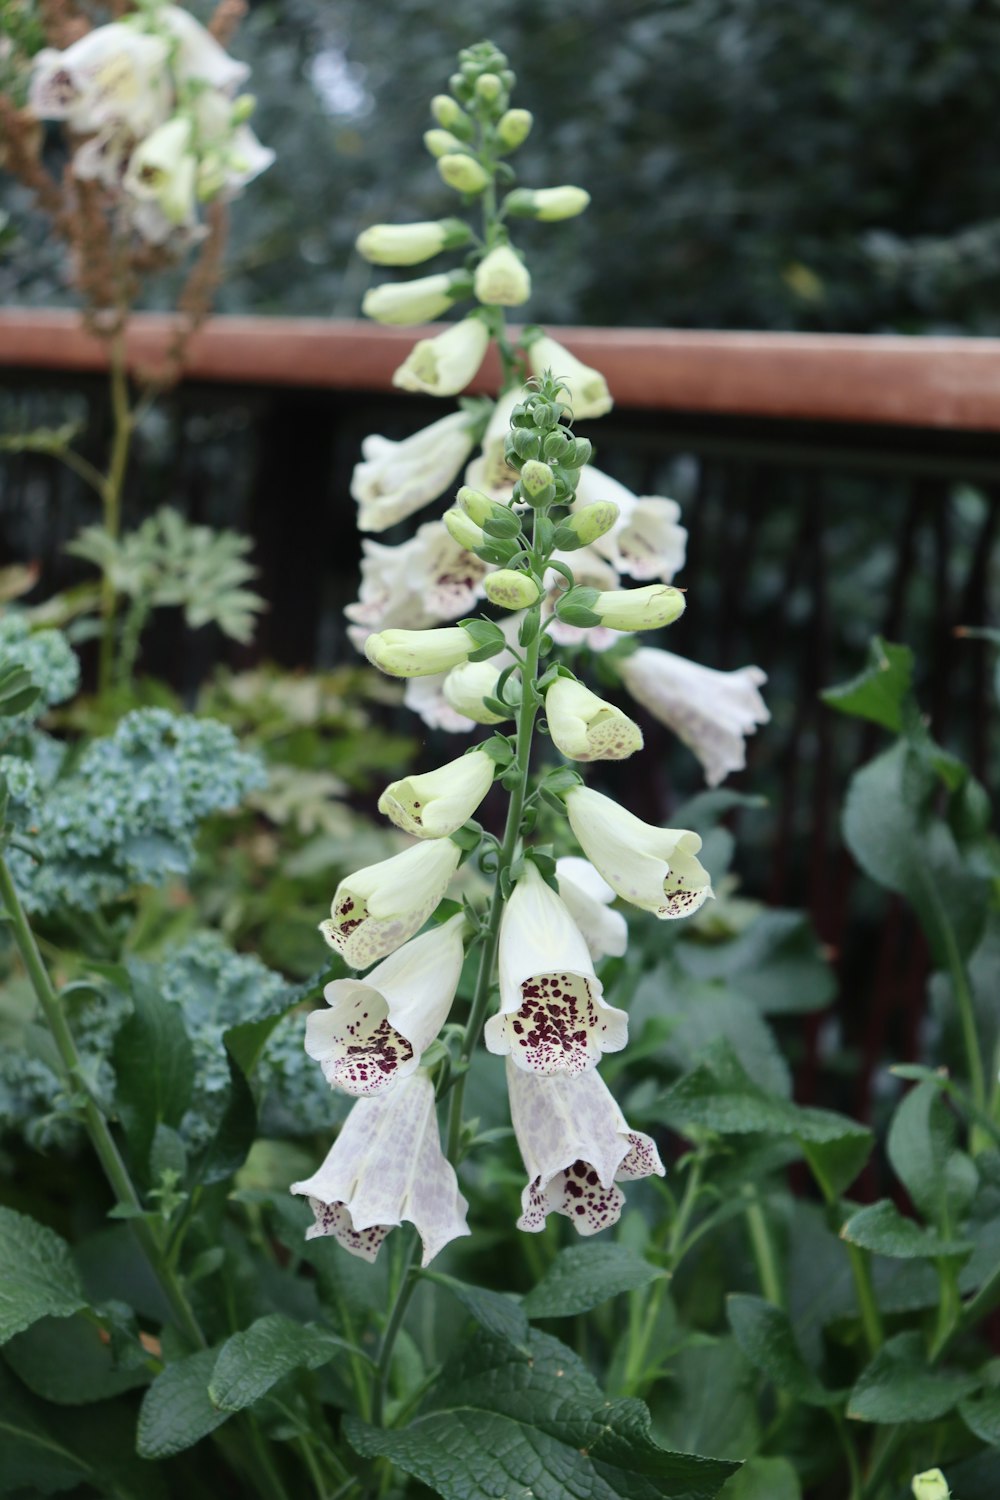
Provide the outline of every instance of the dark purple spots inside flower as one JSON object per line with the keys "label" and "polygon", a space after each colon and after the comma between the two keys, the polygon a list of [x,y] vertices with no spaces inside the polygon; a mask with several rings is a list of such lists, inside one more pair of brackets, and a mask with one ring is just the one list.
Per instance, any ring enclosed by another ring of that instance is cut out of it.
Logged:
{"label": "dark purple spots inside flower", "polygon": [[533,976],[521,986],[522,1002],[520,1009],[509,1018],[507,1029],[513,1050],[521,1055],[528,1070],[547,1074],[558,1072],[580,1073],[590,1066],[601,1037],[607,1032],[607,1022],[592,994],[589,979],[579,974],[553,973]]}

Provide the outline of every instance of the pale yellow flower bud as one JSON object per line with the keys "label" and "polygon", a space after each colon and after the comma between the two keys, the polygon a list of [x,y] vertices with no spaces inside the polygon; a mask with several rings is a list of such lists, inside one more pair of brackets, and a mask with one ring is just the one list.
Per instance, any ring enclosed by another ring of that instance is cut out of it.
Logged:
{"label": "pale yellow flower bud", "polygon": [[939,1467],[914,1476],[912,1483],[912,1490],[915,1500],[948,1500],[951,1492],[945,1477]]}
{"label": "pale yellow flower bud", "polygon": [[430,108],[432,114],[437,124],[445,130],[450,132],[459,131],[464,133],[469,126],[470,122],[468,117],[457,102],[450,95],[440,94],[432,98]]}
{"label": "pale yellow flower bud", "polygon": [[511,610],[526,608],[536,603],[541,594],[537,585],[527,574],[511,569],[501,569],[487,575],[483,581],[483,588],[489,600],[500,607]]}
{"label": "pale yellow flower bud", "polygon": [[545,493],[553,484],[554,477],[551,467],[545,462],[533,459],[525,462],[522,467],[520,476],[522,488],[527,496],[533,500]]}
{"label": "pale yellow flower bud", "polygon": [[625,631],[657,629],[674,623],[685,610],[685,598],[682,591],[667,585],[650,585],[642,588],[601,592],[592,607],[605,627]]}
{"label": "pale yellow flower bud", "polygon": [[365,643],[365,653],[371,663],[389,675],[400,677],[420,677],[445,672],[466,660],[475,647],[472,637],[459,626],[427,630],[390,629],[369,635]]}
{"label": "pale yellow flower bud", "polygon": [[480,263],[475,272],[474,288],[477,299],[483,304],[501,306],[519,306],[528,300],[531,294],[531,280],[529,272],[517,252],[510,245],[500,245],[488,253]]}
{"label": "pale yellow flower bud", "polygon": [[621,710],[597,696],[582,683],[574,679],[560,676],[548,689],[545,700],[545,714],[552,740],[558,750],[568,758],[583,762],[595,760],[619,760],[627,758],[642,748],[643,738],[638,726]]}
{"label": "pale yellow flower bud", "polygon": [[442,180],[456,191],[468,194],[477,194],[483,192],[491,180],[483,167],[470,155],[463,153],[447,153],[438,159],[438,170]]}
{"label": "pale yellow flower bud", "polygon": [[444,513],[442,519],[450,535],[456,543],[470,551],[482,545],[485,540],[485,535],[481,528],[461,508],[453,507]]}
{"label": "pale yellow flower bud", "polygon": [[605,379],[600,372],[585,365],[554,339],[544,335],[532,342],[528,354],[531,371],[538,378],[548,372],[567,386],[574,417],[580,420],[598,417],[608,412],[613,404]]}
{"label": "pale yellow flower bud", "polygon": [[430,129],[423,134],[423,141],[426,148],[431,155],[439,159],[451,153],[463,153],[463,144],[459,138],[450,131],[442,129]]}
{"label": "pale yellow flower bud", "polygon": [[507,111],[499,120],[496,129],[497,138],[504,151],[512,151],[518,148],[527,138],[533,126],[533,117],[530,111],[524,109],[516,108]]}
{"label": "pale yellow flower bud", "polygon": [[493,782],[495,766],[489,755],[478,750],[450,762],[434,771],[401,779],[390,784],[379,799],[378,809],[403,831],[420,838],[445,838],[465,824],[474,814]]}
{"label": "pale yellow flower bud", "polygon": [[470,227],[458,219],[451,218],[438,221],[424,221],[403,225],[378,224],[371,226],[360,234],[355,243],[358,253],[370,263],[385,266],[406,266],[418,264],[445,250],[456,248],[466,243],[471,235]]}
{"label": "pale yellow flower bud", "polygon": [[496,502],[483,492],[464,485],[458,491],[456,496],[458,504],[476,525],[481,527],[485,521],[491,517],[496,506]]}
{"label": "pale yellow flower bud", "polygon": [[257,102],[256,96],[248,93],[238,96],[233,102],[231,116],[231,121],[234,126],[245,123],[250,119],[256,108]]}
{"label": "pale yellow flower bud", "polygon": [[362,312],[381,324],[407,326],[432,321],[448,310],[454,303],[468,293],[468,278],[462,273],[449,272],[418,278],[409,282],[389,283],[370,289],[365,293],[362,303]]}
{"label": "pale yellow flower bud", "polygon": [[493,725],[513,717],[513,712],[501,716],[485,706],[484,698],[496,696],[500,672],[490,661],[471,662],[458,666],[447,675],[442,686],[442,694],[446,702],[454,711],[478,724]]}
{"label": "pale yellow flower bud", "polygon": [[586,209],[590,201],[590,195],[583,189],[570,184],[546,189],[517,189],[508,195],[504,204],[507,214],[549,222],[553,222],[577,216]]}
{"label": "pale yellow flower bud", "polygon": [[495,101],[503,91],[503,83],[499,76],[493,73],[483,73],[476,81],[475,90],[478,97],[489,102]]}
{"label": "pale yellow flower bud", "polygon": [[617,505],[610,501],[592,503],[575,512],[560,523],[560,528],[565,527],[572,531],[581,546],[588,546],[611,530],[617,522],[620,513]]}
{"label": "pale yellow flower bud", "polygon": [[435,337],[418,341],[408,357],[393,375],[393,384],[402,389],[434,395],[453,395],[464,389],[478,372],[489,343],[489,331],[480,317],[470,316],[451,326]]}

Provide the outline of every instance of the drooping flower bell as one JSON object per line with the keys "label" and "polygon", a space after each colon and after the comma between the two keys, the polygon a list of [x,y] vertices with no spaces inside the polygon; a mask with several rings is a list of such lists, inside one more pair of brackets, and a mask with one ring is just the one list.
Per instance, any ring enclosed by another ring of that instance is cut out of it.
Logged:
{"label": "drooping flower bell", "polygon": [[154,203],[166,221],[167,232],[174,227],[189,226],[195,222],[197,161],[192,149],[192,124],[187,117],[177,116],[154,130],[132,153],[123,181],[125,192],[136,201]]}
{"label": "drooping flower bell", "polygon": [[544,881],[536,866],[528,860],[503,911],[499,942],[500,1010],[485,1023],[485,1038],[488,1051],[510,1057],[517,1068],[542,1073],[578,1073],[594,1067],[603,1053],[622,1050],[627,1042],[627,1013],[606,1004],[587,944],[562,900]]}
{"label": "drooping flower bell", "polygon": [[522,259],[510,245],[499,245],[489,252],[480,263],[475,272],[474,289],[476,298],[485,305],[504,306],[519,306],[527,302],[531,294],[531,280],[530,275]]}
{"label": "drooping flower bell", "polygon": [[184,7],[160,3],[149,12],[149,23],[152,27],[165,29],[173,40],[172,67],[178,81],[204,84],[231,94],[248,78],[250,70],[248,65],[231,57],[211,33]]}
{"label": "drooping flower bell", "polygon": [[753,665],[729,672],[716,671],[657,648],[643,647],[617,663],[622,680],[629,693],[682,740],[702,763],[709,786],[716,786],[731,772],[742,770],[746,763],[745,737],[770,720],[770,714],[758,689],[766,682],[766,673]]}
{"label": "drooping flower bell", "polygon": [[479,316],[471,315],[448,327],[435,337],[418,341],[404,362],[393,374],[393,384],[404,390],[438,396],[454,395],[463,390],[475,377],[486,353],[490,337],[487,326]]}
{"label": "drooping flower bell", "polygon": [[477,809],[491,786],[494,778],[495,764],[486,752],[475,750],[425,774],[406,777],[390,784],[379,799],[378,809],[403,831],[424,839],[437,839],[448,836],[464,825]]}
{"label": "drooping flower bell", "polygon": [[415,934],[436,908],[460,862],[461,850],[449,839],[425,840],[387,859],[357,871],[339,883],[331,905],[331,917],[319,925],[328,944],[354,969],[366,968],[386,956]]}
{"label": "drooping flower bell", "polygon": [[481,593],[488,566],[453,539],[443,522],[432,521],[420,526],[413,537],[397,546],[388,546],[365,538],[362,542],[361,585],[357,601],[345,607],[344,614],[352,623],[351,638],[362,651],[369,633],[394,628],[420,629],[470,613]]}
{"label": "drooping flower bell", "polygon": [[644,1133],[631,1130],[609,1090],[594,1068],[579,1074],[544,1077],[518,1069],[508,1061],[507,1076],[511,1118],[528,1177],[517,1227],[531,1234],[543,1230],[549,1213],[559,1213],[569,1218],[578,1233],[587,1237],[617,1223],[625,1198],[617,1183],[665,1173],[655,1143]]}
{"label": "drooping flower bell", "polygon": [[402,945],[362,979],[350,978],[334,981],[323,990],[328,1008],[315,1010],[307,1017],[305,1048],[309,1056],[318,1061],[329,1084],[352,1095],[368,1095],[386,1088],[417,1071],[422,1053],[437,1036],[451,1008],[462,967],[464,915],[460,914]]}
{"label": "drooping flower bell", "polygon": [[459,411],[445,417],[399,442],[372,434],[362,441],[363,460],[355,466],[351,481],[351,494],[359,502],[358,525],[360,530],[378,532],[386,529],[432,501],[451,485],[475,445],[478,422],[474,413]]}
{"label": "drooping flower bell", "polygon": [[627,758],[642,748],[643,740],[639,727],[617,707],[605,701],[576,679],[560,676],[549,687],[545,696],[546,721],[554,744],[561,754],[576,761],[619,760]]}
{"label": "drooping flower bell", "polygon": [[664,920],[692,915],[713,894],[708,874],[696,857],[703,841],[692,831],[653,827],[639,819],[611,799],[586,786],[572,786],[565,799],[571,829],[589,861],[622,898]]}
{"label": "drooping flower bell", "polygon": [[628,929],[625,917],[619,912],[609,909],[609,904],[616,899],[616,893],[587,860],[577,856],[565,856],[556,861],[556,873],[560,896],[583,935],[595,964],[605,956],[622,957],[627,949]]}
{"label": "drooping flower bell", "polygon": [[574,418],[580,420],[599,417],[611,410],[613,403],[604,376],[598,371],[585,365],[554,339],[544,335],[532,342],[528,351],[529,364],[534,376],[541,377],[548,372],[567,387]]}
{"label": "drooping flower bell", "polygon": [[427,1072],[419,1070],[382,1093],[358,1099],[321,1167],[311,1178],[291,1184],[291,1192],[308,1197],[316,1222],[306,1230],[306,1239],[330,1235],[351,1253],[373,1262],[388,1232],[406,1220],[415,1226],[422,1242],[421,1264],[425,1266],[452,1240],[470,1234],[465,1216],[468,1205],[459,1190],[455,1172],[441,1150],[433,1084]]}

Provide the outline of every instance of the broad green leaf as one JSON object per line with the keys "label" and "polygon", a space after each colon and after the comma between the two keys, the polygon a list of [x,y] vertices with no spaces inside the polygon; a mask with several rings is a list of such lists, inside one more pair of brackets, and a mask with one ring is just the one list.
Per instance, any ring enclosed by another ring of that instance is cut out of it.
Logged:
{"label": "broad green leaf", "polygon": [[887,1137],[887,1152],[891,1165],[917,1207],[926,1219],[937,1224],[949,1215],[949,1209],[963,1208],[968,1196],[952,1164],[959,1155],[955,1150],[956,1128],[955,1121],[936,1084],[929,1081],[918,1085],[906,1094],[895,1111]]}
{"label": "broad green leaf", "polygon": [[257,1126],[257,1110],[255,1098],[242,1068],[227,1043],[226,1056],[230,1078],[228,1095],[223,1112],[212,1138],[196,1163],[194,1175],[197,1182],[205,1186],[228,1180],[242,1167],[254,1143]]}
{"label": "broad green leaf", "polygon": [[212,1404],[225,1412],[238,1411],[256,1401],[289,1373],[300,1368],[315,1369],[350,1347],[343,1340],[315,1325],[304,1325],[280,1314],[271,1314],[259,1319],[247,1329],[231,1336],[221,1348],[208,1385],[208,1395]]}
{"label": "broad green leaf", "polygon": [[643,1037],[644,1042],[655,1040],[657,1054],[683,1072],[696,1065],[703,1050],[713,1040],[723,1035],[732,1043],[747,1074],[767,1092],[789,1097],[791,1093],[790,1072],[772,1031],[757,1005],[727,982],[697,980],[676,963],[665,963],[643,975],[629,1004],[630,1034],[638,1039],[649,1022],[655,1029],[650,1037]]}
{"label": "broad green leaf", "polygon": [[69,1317],[87,1305],[82,1286],[68,1246],[54,1231],[9,1208],[0,1207],[0,1345],[44,1317]]}
{"label": "broad green leaf", "polygon": [[757,1374],[730,1336],[722,1338],[703,1338],[666,1353],[664,1375],[649,1391],[656,1440],[666,1446],[693,1450],[706,1456],[734,1460],[756,1450],[759,1440]]}
{"label": "broad green leaf", "polygon": [[92,1320],[77,1315],[72,1317],[45,1317],[11,1339],[4,1348],[4,1358],[25,1385],[38,1396],[61,1405],[81,1405],[107,1399],[135,1386],[148,1383],[151,1374],[138,1362],[126,1368],[116,1364],[112,1346]]}
{"label": "broad green leaf", "polygon": [[882,1200],[858,1211],[842,1226],[841,1235],[847,1241],[877,1254],[906,1259],[960,1256],[970,1253],[974,1247],[971,1241],[947,1239],[902,1215],[890,1200]]}
{"label": "broad green leaf", "polygon": [[194,1054],[185,1029],[182,1008],[165,1000],[139,964],[130,975],[134,1013],[117,1032],[113,1051],[118,1109],[134,1160],[142,1171],[146,1169],[157,1124],[178,1127],[191,1099],[194,1073]]}
{"label": "broad green leaf", "polygon": [[811,1406],[827,1406],[837,1404],[842,1398],[842,1393],[828,1391],[814,1372],[806,1363],[795,1339],[788,1316],[783,1310],[757,1296],[734,1294],[727,1298],[727,1316],[734,1335],[747,1358],[780,1389],[794,1392],[798,1399]]}
{"label": "broad green leaf", "polygon": [[646,1285],[664,1274],[634,1251],[621,1244],[590,1241],[563,1249],[542,1278],[522,1300],[522,1309],[528,1318],[555,1318],[575,1315],[598,1306],[620,1293],[633,1290]]}
{"label": "broad green leaf", "polygon": [[720,1500],[801,1500],[801,1488],[796,1470],[790,1462],[783,1458],[753,1457],[746,1462],[740,1470],[727,1481],[720,1494]]}
{"label": "broad green leaf", "polygon": [[424,1278],[448,1290],[486,1331],[496,1337],[507,1340],[523,1353],[527,1352],[529,1325],[519,1299],[509,1295],[465,1283],[443,1273],[424,1271]]}
{"label": "broad green leaf", "polygon": [[975,1436],[991,1446],[1000,1448],[1000,1389],[992,1389],[979,1395],[965,1399],[959,1403],[959,1413],[965,1423]]}
{"label": "broad green leaf", "polygon": [[961,1370],[930,1366],[922,1337],[917,1331],[897,1334],[886,1343],[859,1377],[850,1395],[847,1414],[851,1418],[882,1424],[933,1421],[945,1415],[959,1402],[976,1390],[981,1383],[980,1377]]}
{"label": "broad green leaf", "polygon": [[266,1009],[255,1014],[254,1019],[228,1028],[222,1037],[227,1051],[246,1077],[250,1077],[268,1039],[283,1017],[298,1006],[308,1001],[321,999],[324,987],[329,982],[342,976],[345,971],[342,965],[335,964],[332,968],[328,965],[300,984],[289,987],[276,995]]}
{"label": "broad green leaf", "polygon": [[649,1413],[641,1401],[608,1401],[579,1359],[560,1342],[534,1331],[530,1335],[531,1357],[527,1362],[508,1342],[483,1336],[459,1352],[440,1377],[419,1415],[404,1428],[376,1429],[350,1416],[344,1424],[349,1441],[365,1457],[385,1456],[448,1500],[497,1500],[498,1495],[531,1494],[535,1500],[565,1500],[571,1495],[599,1500],[715,1500],[725,1479],[738,1468],[734,1463],[669,1452],[651,1440]]}
{"label": "broad green leaf", "polygon": [[231,1413],[214,1405],[208,1394],[208,1387],[218,1355],[218,1349],[204,1349],[167,1365],[146,1392],[140,1408],[136,1444],[139,1455],[150,1460],[167,1458],[192,1446],[227,1420]]}
{"label": "broad green leaf", "polygon": [[858,676],[848,682],[823,690],[820,695],[829,706],[841,712],[874,722],[895,733],[901,732],[903,725],[903,705],[911,693],[914,661],[913,652],[907,647],[892,644],[877,636],[869,643],[870,663]]}
{"label": "broad green leaf", "polygon": [[837,989],[829,964],[824,960],[818,937],[808,919],[801,912],[765,909],[740,936],[721,944],[698,943],[682,935],[675,950],[678,963],[695,978],[724,981],[740,995],[753,1002],[762,1014],[802,1013],[821,1009],[833,999]]}
{"label": "broad green leaf", "polygon": [[845,842],[862,869],[875,881],[912,901],[930,946],[936,967],[946,967],[952,953],[968,955],[980,937],[987,909],[988,881],[969,872],[947,824],[932,816],[923,817],[909,779],[915,765],[914,755],[902,742],[858,771],[850,782],[842,820]]}
{"label": "broad green leaf", "polygon": [[954,1500],[995,1500],[1000,1491],[1000,1453],[987,1449],[964,1461],[947,1465],[947,1478],[951,1486]]}

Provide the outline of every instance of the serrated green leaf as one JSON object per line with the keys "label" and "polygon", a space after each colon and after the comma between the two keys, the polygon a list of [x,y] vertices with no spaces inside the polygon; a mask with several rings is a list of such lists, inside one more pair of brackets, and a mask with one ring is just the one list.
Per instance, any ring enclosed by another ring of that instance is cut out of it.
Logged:
{"label": "serrated green leaf", "polygon": [[575,1315],[599,1306],[616,1295],[645,1286],[663,1274],[633,1250],[621,1244],[592,1241],[563,1249],[542,1278],[521,1302],[527,1318],[555,1318]]}
{"label": "serrated green leaf", "polygon": [[232,1335],[221,1348],[208,1385],[209,1400],[224,1412],[238,1411],[250,1405],[296,1368],[316,1369],[350,1346],[341,1339],[317,1325],[305,1325],[281,1314],[270,1314],[259,1319],[247,1329]]}
{"label": "serrated green leaf", "polygon": [[757,1375],[731,1336],[716,1339],[700,1335],[697,1341],[669,1351],[663,1378],[651,1387],[650,1398],[657,1440],[667,1446],[692,1450],[708,1457],[736,1460],[757,1449],[760,1437],[758,1418]]}
{"label": "serrated green leaf", "polygon": [[822,691],[820,697],[831,707],[846,714],[872,721],[896,733],[903,729],[903,705],[911,693],[914,661],[913,653],[908,647],[891,644],[876,635],[869,646],[870,664],[857,677],[845,683]]}
{"label": "serrated green leaf", "polygon": [[424,1271],[424,1278],[448,1290],[487,1332],[509,1342],[523,1353],[527,1354],[529,1325],[519,1299],[509,1295],[468,1284],[443,1273]]}
{"label": "serrated green leaf", "polygon": [[44,1317],[69,1317],[87,1305],[81,1282],[67,1245],[54,1231],[9,1208],[0,1207],[0,1345]]}
{"label": "serrated green leaf", "polygon": [[146,1170],[157,1125],[162,1123],[174,1127],[179,1125],[191,1099],[194,1073],[194,1053],[185,1029],[182,1009],[164,999],[150,978],[137,966],[129,975],[134,1012],[116,1034],[113,1052],[117,1106],[133,1157],[141,1172]]}
{"label": "serrated green leaf", "polygon": [[912,1259],[960,1256],[970,1253],[974,1247],[971,1241],[947,1239],[903,1216],[890,1200],[882,1200],[857,1211],[840,1230],[842,1238],[874,1253],[902,1259]]}
{"label": "serrated green leaf", "polygon": [[459,1353],[442,1374],[417,1418],[401,1429],[376,1429],[350,1416],[344,1423],[349,1442],[365,1457],[385,1456],[449,1500],[497,1500],[499,1475],[509,1496],[531,1493],[535,1500],[565,1500],[569,1494],[600,1500],[714,1500],[737,1464],[663,1450],[651,1439],[649,1412],[639,1400],[608,1401],[577,1357],[558,1341],[534,1331],[530,1335],[531,1359],[527,1362],[508,1342],[482,1336]]}
{"label": "serrated green leaf", "polygon": [[148,1388],[140,1408],[136,1444],[139,1455],[147,1459],[163,1459],[190,1448],[226,1421],[232,1413],[215,1406],[208,1395],[208,1386],[219,1352],[218,1348],[202,1350],[169,1364]]}
{"label": "serrated green leaf", "polygon": [[919,1084],[905,1095],[894,1113],[886,1143],[889,1160],[896,1174],[925,1218],[937,1224],[947,1217],[951,1196],[948,1166],[955,1156],[956,1125],[936,1083],[930,1081]]}
{"label": "serrated green leaf", "polygon": [[108,1399],[124,1391],[149,1382],[151,1373],[138,1362],[126,1368],[116,1364],[112,1344],[101,1336],[101,1331],[91,1319],[78,1315],[71,1317],[48,1317],[38,1320],[30,1328],[15,1336],[4,1347],[4,1358],[28,1389],[46,1400],[61,1405],[82,1405]]}
{"label": "serrated green leaf", "polygon": [[920,1333],[905,1332],[890,1339],[861,1374],[850,1395],[847,1414],[851,1418],[882,1424],[933,1421],[945,1415],[959,1402],[976,1390],[981,1383],[980,1377],[961,1370],[933,1367],[928,1363],[927,1352]]}
{"label": "serrated green leaf", "polygon": [[969,1430],[983,1442],[991,1446],[1000,1448],[1000,1389],[992,1389],[979,1395],[962,1400],[958,1407],[959,1413]]}
{"label": "serrated green leaf", "polygon": [[807,1364],[796,1342],[788,1316],[783,1310],[757,1296],[734,1294],[727,1298],[727,1316],[735,1338],[748,1359],[780,1389],[794,1392],[797,1398],[808,1405],[822,1407],[836,1405],[842,1398],[842,1393],[827,1390],[813,1370]]}

